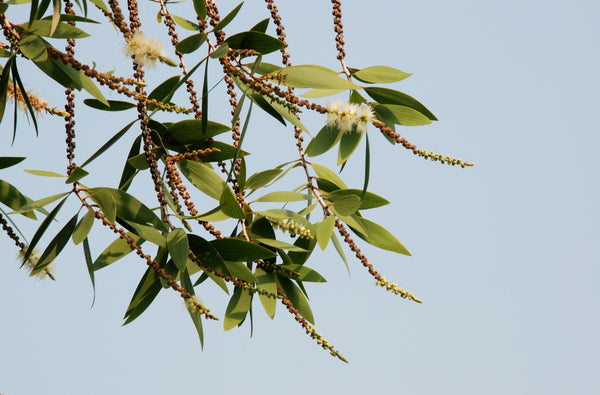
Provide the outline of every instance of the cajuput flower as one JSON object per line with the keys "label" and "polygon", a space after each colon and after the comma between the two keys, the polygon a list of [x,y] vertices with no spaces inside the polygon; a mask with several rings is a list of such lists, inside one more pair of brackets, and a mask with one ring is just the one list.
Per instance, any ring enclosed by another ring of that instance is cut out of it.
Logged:
{"label": "cajuput flower", "polygon": [[[27,103],[25,99],[24,95],[20,88],[13,86],[15,85],[9,82],[7,90],[7,95],[9,99],[17,103],[17,106],[20,110],[25,112],[28,111]],[[27,91],[25,94],[34,112],[35,112],[39,115],[43,113],[46,109],[49,103],[43,98],[31,91]]]}
{"label": "cajuput flower", "polygon": [[171,66],[177,66],[174,62],[166,57],[167,55],[166,51],[164,50],[161,42],[153,38],[146,36],[142,31],[138,31],[125,43],[124,51],[126,55],[134,57],[133,61],[137,64],[141,66],[153,67],[159,62],[161,62]]}
{"label": "cajuput flower", "polygon": [[337,100],[329,103],[326,105],[327,113],[327,126],[336,128],[345,133],[350,132],[356,127],[357,131],[362,133],[366,132],[368,124],[374,120],[373,111],[370,105],[364,103],[359,105]]}
{"label": "cajuput flower", "polygon": [[[39,253],[35,248],[24,263],[24,266],[27,267],[31,274],[39,261],[40,257]],[[39,272],[33,275],[39,279],[43,279],[47,276],[54,280],[55,279],[52,273],[53,269],[52,265],[49,265]],[[27,247],[26,247],[19,251],[18,255],[21,260],[24,258]]]}

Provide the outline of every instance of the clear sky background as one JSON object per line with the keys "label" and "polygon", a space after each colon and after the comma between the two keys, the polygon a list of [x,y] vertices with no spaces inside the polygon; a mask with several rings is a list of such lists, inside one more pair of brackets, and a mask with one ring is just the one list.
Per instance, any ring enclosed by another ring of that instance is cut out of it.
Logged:
{"label": "clear sky background", "polygon": [[[368,213],[370,218],[391,230],[414,255],[408,258],[358,243],[378,270],[422,299],[425,304],[410,303],[377,287],[357,260],[350,260],[351,278],[335,253],[328,250],[309,264],[328,279],[327,285],[308,284],[317,329],[351,361],[345,365],[318,347],[280,305],[273,322],[256,306],[253,338],[247,325],[224,333],[221,322],[205,324],[205,348],[201,352],[195,331],[182,302],[174,292],[162,292],[147,312],[133,323],[121,328],[123,315],[145,265],[131,256],[97,273],[96,304],[90,309],[93,295],[80,246],[69,246],[57,261],[56,282],[31,280],[18,266],[14,244],[1,237],[0,292],[0,392],[4,395],[39,394],[148,394],[193,393],[219,394],[392,393],[433,394],[599,394],[600,317],[598,310],[600,273],[597,243],[599,221],[597,172],[600,141],[597,124],[600,59],[599,5],[597,1],[391,1],[345,1],[343,11],[349,66],[389,65],[415,75],[392,86],[419,98],[441,121],[429,126],[398,130],[416,146],[475,162],[476,167],[464,169],[428,162],[384,141],[371,130],[373,158],[370,190],[388,198],[393,204]],[[23,191],[35,199],[65,190],[63,182],[26,175],[21,169],[63,170],[64,127],[47,116],[38,139],[23,117],[16,144],[10,147],[11,122],[0,127],[0,156],[31,155],[29,160],[0,176],[15,184],[27,184]],[[294,64],[319,64],[337,69],[329,1],[279,1]],[[248,151],[253,152],[254,170],[276,166],[293,147],[292,130],[280,128],[271,118],[258,116],[250,131]],[[77,123],[79,164],[132,117],[102,113],[103,119],[80,118]],[[111,47],[117,55],[99,62],[99,69],[127,70],[116,33],[108,28],[103,35],[79,41],[76,49],[87,56]],[[114,178],[121,168],[128,146],[89,167],[100,183]],[[233,26],[245,30],[269,15],[261,1],[247,1],[242,10],[249,17]],[[26,79],[27,84],[46,97],[60,97],[63,88],[37,75]],[[200,296],[222,318],[227,302],[216,288],[207,288]],[[362,186],[362,152],[342,173],[353,188]],[[93,254],[98,254],[114,237],[96,224]],[[144,22],[148,30],[157,31],[155,3],[142,3],[152,8]],[[227,124],[227,113],[213,104],[213,119]],[[173,12],[190,18],[190,3],[172,8]],[[314,116],[308,123],[316,133],[324,120]],[[225,1],[223,14],[237,3]],[[72,214],[66,212],[58,218],[63,224]],[[151,77],[163,81],[170,71]],[[32,235],[35,223],[22,226]],[[331,155],[316,162],[331,163]]]}

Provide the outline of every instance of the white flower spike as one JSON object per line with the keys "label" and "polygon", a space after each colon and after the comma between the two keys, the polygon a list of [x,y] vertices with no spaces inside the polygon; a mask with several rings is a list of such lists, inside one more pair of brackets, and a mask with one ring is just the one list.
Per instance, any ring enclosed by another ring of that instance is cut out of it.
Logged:
{"label": "white flower spike", "polygon": [[169,63],[169,59],[166,58],[166,52],[163,48],[161,42],[153,38],[146,36],[142,31],[138,31],[133,36],[126,44],[124,48],[125,55],[134,56],[134,62],[141,66],[153,67],[159,62]]}
{"label": "white flower spike", "polygon": [[368,124],[374,120],[373,111],[370,105],[364,103],[360,105],[337,100],[329,103],[326,105],[327,113],[327,126],[337,128],[342,132],[352,132],[355,125],[357,131],[362,133],[366,132]]}

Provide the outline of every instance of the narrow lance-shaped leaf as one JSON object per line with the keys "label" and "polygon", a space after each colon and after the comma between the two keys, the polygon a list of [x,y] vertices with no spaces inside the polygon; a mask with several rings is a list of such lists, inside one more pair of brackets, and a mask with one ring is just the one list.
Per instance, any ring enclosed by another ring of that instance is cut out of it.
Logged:
{"label": "narrow lance-shaped leaf", "polygon": [[0,157],[0,169],[2,169],[10,167],[15,165],[26,159],[25,157]]}
{"label": "narrow lance-shaped leaf", "polygon": [[182,229],[174,229],[168,234],[167,239],[167,247],[177,269],[181,272],[185,271],[189,246],[187,237],[187,233]]}
{"label": "narrow lance-shaped leaf", "polygon": [[267,272],[260,268],[255,269],[255,276],[257,279],[257,288],[266,292],[268,294],[259,293],[259,297],[262,305],[267,315],[272,319],[275,315],[277,302],[277,298],[272,296],[277,295],[277,286],[274,278],[272,273]]}
{"label": "narrow lance-shaped leaf", "polygon": [[58,213],[66,201],[68,197],[67,196],[57,204],[57,205],[46,217],[34,235],[26,251],[23,256],[23,264],[27,261],[34,249],[37,244],[43,235]]}
{"label": "narrow lance-shaped leaf", "polygon": [[362,82],[373,83],[390,83],[400,81],[405,79],[411,76],[412,74],[403,72],[403,71],[390,67],[386,66],[372,66],[360,70],[352,69],[350,70],[357,79]]}
{"label": "narrow lance-shaped leaf", "polygon": [[228,331],[241,324],[244,320],[251,306],[252,296],[248,291],[242,288],[236,287],[226,309],[224,324],[224,330]]}
{"label": "narrow lance-shaped leaf", "polygon": [[281,169],[270,169],[257,173],[253,174],[246,182],[246,187],[249,189],[257,189],[262,187],[266,185],[274,179],[284,171]]}
{"label": "narrow lance-shaped leaf", "polygon": [[[15,210],[22,206],[32,201],[24,195],[15,187],[9,183],[3,180],[0,180],[0,203],[2,203],[14,210]],[[37,219],[33,211],[28,211],[20,214],[32,219]]]}
{"label": "narrow lance-shaped leaf", "polygon": [[[101,269],[113,263],[129,254],[132,250],[128,243],[124,238],[118,238],[110,244],[96,259],[93,264],[93,270],[96,271]],[[145,240],[141,239],[136,235],[130,232],[127,232],[126,235],[131,238],[138,246],[142,244]]]}
{"label": "narrow lance-shaped leaf", "polygon": [[142,314],[149,306],[158,294],[162,288],[158,276],[154,270],[149,267],[144,274],[137,287],[124,317],[125,321],[123,325],[126,325],[130,323]]}
{"label": "narrow lance-shaped leaf", "polygon": [[93,210],[88,210],[81,220],[79,222],[75,228],[72,237],[74,244],[78,244],[85,240],[92,228],[95,215]]}
{"label": "narrow lance-shaped leaf", "polygon": [[305,319],[314,325],[314,318],[308,302],[305,296],[300,290],[291,280],[278,274],[274,277],[276,277],[277,281],[283,290],[288,299],[291,301],[294,306]]}
{"label": "narrow lance-shaped leaf", "polygon": [[95,276],[93,268],[93,264],[89,243],[87,238],[86,237],[83,241],[84,258],[85,258],[86,265],[92,284],[93,292],[93,294],[92,307],[95,301]]}
{"label": "narrow lance-shaped leaf", "polygon": [[6,105],[8,89],[10,73],[11,66],[15,59],[16,55],[12,55],[7,61],[1,75],[0,84],[0,122],[2,121]]}
{"label": "narrow lance-shaped leaf", "polygon": [[387,230],[379,225],[371,221],[364,218],[358,219],[364,230],[365,231],[357,231],[356,229],[352,228],[358,236],[372,245],[383,249],[399,253],[404,255],[411,256],[410,252],[408,251],[396,237]]}
{"label": "narrow lance-shaped leaf", "polygon": [[[202,348],[203,348],[204,340],[202,323],[201,318],[201,314],[192,306],[187,303],[186,302],[186,306],[192,320],[197,331]],[[194,297],[195,294],[194,289],[188,272],[187,270],[183,270],[180,274],[181,283],[184,290]]]}
{"label": "narrow lance-shaped leaf", "polygon": [[244,3],[245,2],[242,2],[237,6],[222,19],[217,25],[214,30],[217,31],[221,30],[231,22],[239,12]]}
{"label": "narrow lance-shaped leaf", "polygon": [[329,216],[317,224],[316,225],[316,235],[317,241],[321,249],[325,250],[333,233],[335,223],[335,219],[333,216]]}
{"label": "narrow lance-shaped leaf", "polygon": [[60,253],[63,249],[70,238],[77,222],[78,213],[77,215],[76,213],[50,242],[33,269],[30,275],[33,276],[39,273],[49,266]]}

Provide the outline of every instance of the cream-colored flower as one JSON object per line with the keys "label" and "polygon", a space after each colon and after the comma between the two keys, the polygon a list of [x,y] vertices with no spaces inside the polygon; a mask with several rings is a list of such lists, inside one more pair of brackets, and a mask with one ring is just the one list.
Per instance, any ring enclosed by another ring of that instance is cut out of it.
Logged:
{"label": "cream-colored flower", "polygon": [[[20,88],[16,87],[12,83],[8,83],[8,93],[7,93],[9,100],[16,101],[18,108],[22,111],[27,112],[28,110],[27,104],[24,96]],[[42,114],[47,107],[48,103],[45,99],[35,93],[31,91],[27,91],[26,94],[28,100],[33,109],[38,115]]]}
{"label": "cream-colored flower", "polygon": [[153,38],[147,36],[142,31],[138,31],[129,40],[124,47],[124,51],[126,55],[134,57],[134,62],[141,66],[154,67],[158,62],[169,63],[169,59],[166,57],[167,53],[163,48],[161,42]]}
{"label": "cream-colored flower", "polygon": [[[35,248],[24,263],[24,267],[25,265],[31,273],[39,261],[40,257],[39,252]],[[39,279],[43,279],[47,276],[54,280],[54,277],[52,273],[53,269],[53,265],[48,265],[42,270],[34,275],[36,277]],[[27,247],[26,247],[19,251],[18,255],[21,260],[24,258]]]}
{"label": "cream-colored flower", "polygon": [[331,127],[335,127],[344,133],[353,131],[356,125],[356,130],[362,133],[366,132],[368,124],[374,120],[372,108],[367,104],[361,104],[361,105],[338,101],[334,101],[326,104],[327,114],[327,125]]}

